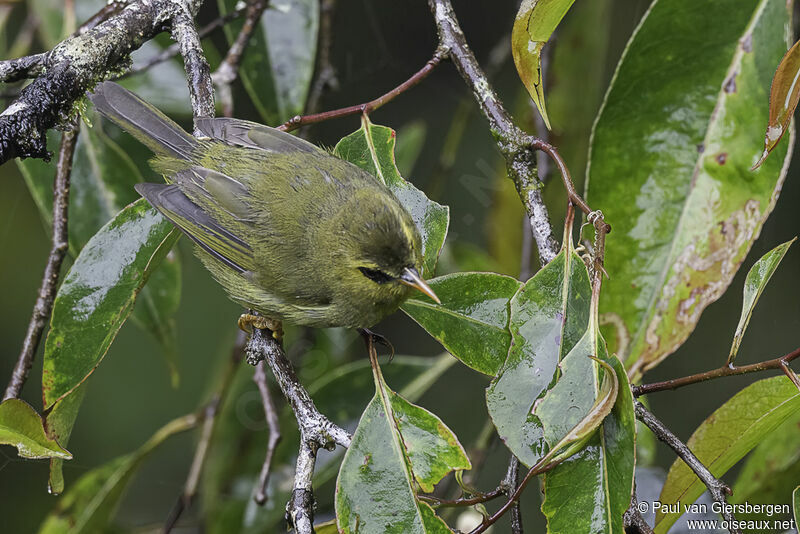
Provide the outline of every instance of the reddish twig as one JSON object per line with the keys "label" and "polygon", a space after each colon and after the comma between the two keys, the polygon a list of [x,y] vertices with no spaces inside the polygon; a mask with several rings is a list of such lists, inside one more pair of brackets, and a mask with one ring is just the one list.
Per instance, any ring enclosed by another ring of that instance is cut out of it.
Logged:
{"label": "reddish twig", "polygon": [[59,150],[54,186],[52,234],[52,244],[42,281],[19,357],[4,395],[4,399],[14,398],[18,397],[27,378],[43,332],[51,313],[56,295],[61,265],[69,247],[68,234],[68,215],[70,184],[73,157],[79,132],[77,120],[71,128],[63,133]]}
{"label": "reddish twig", "polygon": [[428,502],[435,506],[444,507],[460,507],[471,506],[490,501],[502,496],[506,493],[503,487],[499,487],[487,493],[483,493],[467,498],[452,499],[452,500],[439,498],[431,495],[419,495],[420,499]]}
{"label": "reddish twig", "polygon": [[[650,393],[667,390],[673,390],[688,385],[722,377],[738,375],[768,370],[780,370],[786,373],[790,362],[800,356],[800,347],[781,357],[753,364],[741,366],[726,365],[716,369],[679,378],[631,387],[635,397]],[[792,371],[790,378],[797,385],[796,376]]]}
{"label": "reddish twig", "polygon": [[365,103],[325,112],[302,116],[296,116],[277,128],[284,131],[291,131],[305,125],[357,114],[368,114],[374,111],[414,86],[430,74],[433,69],[447,56],[446,50],[440,47],[436,51],[431,59],[418,71],[403,83],[381,96],[371,101]]}

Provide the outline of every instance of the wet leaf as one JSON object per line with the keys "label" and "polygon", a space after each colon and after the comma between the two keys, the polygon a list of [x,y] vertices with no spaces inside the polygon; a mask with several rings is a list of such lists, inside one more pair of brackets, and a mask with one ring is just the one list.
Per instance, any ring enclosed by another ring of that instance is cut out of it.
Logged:
{"label": "wet leaf", "polygon": [[[225,534],[233,531],[245,534],[258,534],[279,530],[284,524],[285,503],[289,497],[295,462],[297,435],[294,417],[288,408],[284,409],[282,420],[283,441],[276,454],[274,463],[276,467],[268,489],[269,500],[264,507],[254,505],[251,492],[262,462],[267,438],[260,401],[252,382],[252,370],[242,368],[221,412],[204,477],[202,493],[208,520],[206,524],[209,534]],[[369,360],[361,359],[332,369],[310,385],[308,389],[314,400],[333,421],[352,432],[356,428],[363,408],[375,394],[375,387]],[[406,400],[414,402],[435,383],[456,361],[448,353],[435,358],[396,356],[383,372]],[[318,488],[336,478],[343,451],[339,449],[333,454],[320,454],[314,478],[314,487]],[[305,365],[314,361],[310,353],[305,356]],[[253,408],[252,415],[245,409],[246,405]],[[241,460],[231,463],[233,457]]]}
{"label": "wet leaf", "polygon": [[456,273],[428,280],[429,284],[442,302],[440,306],[424,296],[407,300],[402,307],[403,311],[443,345],[445,349],[468,366],[490,376],[496,375],[507,356],[511,338],[508,328],[509,314],[509,301],[523,284],[513,278],[493,273]]}
{"label": "wet leaf", "polygon": [[591,288],[585,264],[572,249],[571,243],[567,243],[558,255],[523,286],[512,298],[510,306],[510,328],[512,340],[507,359],[486,392],[488,410],[499,435],[509,449],[529,468],[537,463],[547,450],[542,425],[538,417],[533,414],[534,403],[551,387],[557,377],[558,363],[568,354],[587,331],[590,311]]}
{"label": "wet leaf", "polygon": [[[790,416],[779,426],[769,434],[769,438],[762,441],[747,458],[733,486],[733,495],[727,499],[733,503],[768,504],[789,503],[792,492],[800,478],[800,410]],[[745,515],[740,513],[736,519],[749,519]],[[753,518],[761,519],[760,514],[753,514]]]}
{"label": "wet leaf", "polygon": [[0,403],[0,444],[15,446],[20,457],[32,459],[53,458],[72,459],[71,453],[60,446],[58,442],[48,437],[45,433],[41,416],[28,404],[21,399],[11,398]]}
{"label": "wet leaf", "polygon": [[[623,514],[629,507],[632,494],[635,458],[635,421],[633,409],[633,399],[624,366],[616,357],[605,352],[604,342],[601,337],[598,346],[601,361],[612,367],[616,376],[617,395],[613,407],[595,432],[566,451],[571,456],[544,475],[542,511],[548,519],[548,534],[582,532],[624,533]],[[604,413],[602,405],[596,402],[592,412],[581,423],[590,429]],[[602,392],[614,386],[613,382],[607,385],[601,382],[598,398],[603,399]],[[541,415],[545,427],[558,419],[550,417],[545,420],[544,411]],[[571,410],[567,409],[566,416],[571,417]],[[576,446],[583,447],[575,454]],[[597,378],[592,382],[597,389]],[[576,485],[575,480],[584,481]]]}
{"label": "wet leaf", "polygon": [[769,105],[769,118],[766,130],[763,153],[751,170],[757,169],[769,155],[783,136],[790,128],[790,122],[800,99],[800,85],[798,81],[800,74],[800,41],[797,41],[786,53],[779,63],[771,85]]}
{"label": "wet leaf", "polygon": [[[380,534],[388,532],[419,534],[452,532],[428,505],[417,500],[414,484],[416,479],[422,487],[431,487],[450,470],[470,465],[462,448],[453,434],[437,417],[420,407],[412,405],[388,388],[379,370],[374,373],[376,392],[363,414],[342,463],[337,481],[335,503],[337,522],[340,533]],[[441,454],[431,455],[424,450],[428,445]],[[414,472],[417,467],[423,475]]]}
{"label": "wet leaf", "polygon": [[[757,381],[739,392],[721,406],[698,427],[687,442],[688,446],[702,463],[707,467],[715,477],[721,477],[735,464],[757,445],[771,435],[772,431],[800,409],[800,393],[795,385],[784,375]],[[663,504],[682,503],[692,503],[705,491],[705,486],[679,458],[671,467],[659,499]],[[656,513],[655,533],[666,533],[674,522],[680,517],[680,513],[668,514]]]}
{"label": "wet leaf", "polygon": [[[106,123],[93,112],[90,116],[93,127],[82,122],[71,173],[69,237],[71,255],[75,258],[92,236],[124,207],[139,198],[133,186],[143,180],[141,173],[124,148],[107,136],[102,128]],[[181,293],[180,263],[178,255],[172,255],[152,277],[140,294],[141,304],[134,309],[134,322],[154,335],[161,345],[170,368],[174,383],[177,379],[174,339],[176,334],[173,319]],[[33,159],[17,160],[20,170],[43,219],[47,231],[52,232],[53,179],[55,172],[55,164]],[[50,133],[47,144],[53,149],[59,145],[59,135]]]}
{"label": "wet leaf", "polygon": [[395,132],[391,128],[372,124],[365,115],[359,130],[341,139],[333,150],[335,155],[352,163],[375,176],[389,188],[411,215],[419,230],[422,240],[424,258],[423,277],[427,278],[433,276],[438,258],[446,236],[449,223],[449,208],[428,199],[424,193],[405,180],[400,174],[395,163]]}
{"label": "wet leaf", "polygon": [[774,248],[763,256],[752,266],[745,279],[742,312],[737,326],[727,362],[729,365],[734,362],[737,353],[754,308],[767,284],[791,245],[796,238]]}
{"label": "wet leaf", "polygon": [[[271,2],[254,31],[245,50],[239,71],[243,83],[255,106],[266,123],[275,126],[303,112],[313,74],[317,45],[317,30],[319,23],[319,9],[318,0],[281,0],[277,2]],[[230,44],[240,32],[244,17],[225,25],[225,32]],[[218,0],[218,4],[221,14],[236,10],[237,0]]]}
{"label": "wet leaf", "polygon": [[794,491],[792,495],[793,509],[793,514],[794,520],[796,525],[800,524],[800,485]]}
{"label": "wet leaf", "polygon": [[575,0],[523,0],[521,4],[513,26],[511,39],[512,55],[519,75],[542,116],[548,129],[550,125],[546,110],[544,97],[541,68],[541,53],[544,46]]}
{"label": "wet leaf", "polygon": [[[52,313],[50,330],[45,344],[42,386],[45,409],[49,410],[74,392],[94,370],[101,361],[120,328],[131,312],[137,296],[150,275],[159,265],[179,236],[178,231],[142,198],[123,210],[88,242],[67,274],[57,294]],[[47,417],[48,434],[65,444],[77,411],[77,406],[70,402],[71,409],[55,410]],[[57,484],[52,489],[59,492]]]}
{"label": "wet leaf", "polygon": [[144,459],[157,447],[172,435],[191,429],[196,425],[196,417],[192,415],[173,420],[157,431],[143,446],[133,453],[116,458],[82,475],[65,495],[59,499],[55,509],[47,516],[39,530],[39,534],[91,534],[99,532],[106,532],[128,485]]}
{"label": "wet leaf", "polygon": [[689,0],[655,0],[625,50],[595,125],[587,178],[587,202],[602,211],[613,228],[606,245],[606,269],[610,277],[600,298],[601,321],[613,325],[604,330],[612,351],[619,354],[634,379],[676,350],[693,330],[704,308],[724,293],[774,205],[785,175],[788,152],[786,144],[754,174],[749,169],[758,157],[766,112],[761,105],[769,89],[764,70],[777,63],[786,46],[784,29],[789,20],[785,0],[728,0],[702,4]]}

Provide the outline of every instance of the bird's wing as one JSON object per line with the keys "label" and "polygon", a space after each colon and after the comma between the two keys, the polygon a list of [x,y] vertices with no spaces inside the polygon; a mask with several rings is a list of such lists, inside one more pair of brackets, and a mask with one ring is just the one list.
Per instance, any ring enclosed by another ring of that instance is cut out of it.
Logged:
{"label": "bird's wing", "polygon": [[179,185],[140,183],[134,187],[154,207],[181,230],[198,245],[216,259],[240,273],[255,270],[252,250],[248,245],[207,212],[193,202],[184,194]]}
{"label": "bird's wing", "polygon": [[239,146],[259,149],[277,153],[304,152],[324,152],[322,149],[313,144],[283,131],[253,122],[243,120],[227,118],[203,118],[196,121],[197,128],[210,138],[220,140],[228,144]]}

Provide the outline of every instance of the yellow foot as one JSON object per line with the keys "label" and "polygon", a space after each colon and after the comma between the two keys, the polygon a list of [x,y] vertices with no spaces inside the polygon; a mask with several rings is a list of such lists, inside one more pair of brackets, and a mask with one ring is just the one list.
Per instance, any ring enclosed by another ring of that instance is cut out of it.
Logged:
{"label": "yellow foot", "polygon": [[261,330],[270,330],[274,338],[279,341],[282,341],[283,333],[282,325],[281,321],[258,315],[247,313],[240,315],[238,322],[239,328],[247,333],[251,334],[253,328]]}

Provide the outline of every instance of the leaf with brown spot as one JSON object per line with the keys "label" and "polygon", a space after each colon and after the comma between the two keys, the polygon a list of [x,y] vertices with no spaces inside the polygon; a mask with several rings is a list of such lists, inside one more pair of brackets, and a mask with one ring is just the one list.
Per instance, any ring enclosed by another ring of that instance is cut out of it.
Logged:
{"label": "leaf with brown spot", "polygon": [[786,52],[779,64],[773,79],[770,92],[769,119],[766,130],[764,152],[751,170],[757,170],[775,147],[788,129],[792,117],[800,99],[800,48],[800,40]]}

